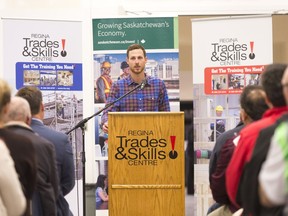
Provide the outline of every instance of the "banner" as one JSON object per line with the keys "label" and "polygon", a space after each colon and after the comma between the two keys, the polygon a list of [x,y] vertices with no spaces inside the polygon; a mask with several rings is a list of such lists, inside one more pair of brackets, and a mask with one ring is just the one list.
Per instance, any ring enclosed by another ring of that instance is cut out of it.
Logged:
{"label": "banner", "polygon": [[[124,75],[124,68],[127,67],[126,58],[126,51],[129,45],[137,43],[145,47],[148,59],[145,70],[148,75],[157,77],[163,80],[167,88],[171,109],[178,112],[180,108],[179,101],[179,68],[178,39],[178,19],[174,17],[154,17],[152,18],[119,18],[97,19],[93,19],[92,23],[93,27],[93,48],[94,70],[94,80],[95,112],[104,107],[105,103],[98,94],[97,88],[101,88],[97,85],[97,81],[101,76],[101,65],[106,65],[111,68],[110,76],[111,82],[115,82]],[[101,115],[95,121],[95,143],[100,152],[98,155],[102,155],[102,162],[98,173],[108,175],[107,164],[107,155],[105,155],[108,135],[102,132],[99,126]]]}
{"label": "banner", "polygon": [[[226,78],[226,85],[220,90],[233,88],[233,78],[242,75],[244,79],[242,79],[241,87],[247,85],[246,79],[247,81],[246,74],[248,77],[252,74],[258,74],[262,72],[263,68],[262,66],[272,62],[273,49],[272,48],[272,16],[257,16],[247,17],[226,17],[211,19],[200,19],[192,20],[193,56],[193,73],[198,76],[193,76],[193,83],[204,83],[211,87],[208,89],[213,90],[217,87],[210,84],[213,80],[217,82],[217,76],[215,79],[212,75],[222,75],[223,79]],[[237,94],[241,92],[233,92]]]}
{"label": "banner", "polygon": [[[32,20],[21,19],[3,19],[3,59],[4,69],[3,78],[8,81],[13,90],[13,95],[19,89],[25,86],[36,86],[42,91],[44,107],[45,109],[44,124],[52,128],[63,132],[67,132],[83,118],[83,102],[82,69],[82,46],[80,42],[82,39],[82,26],[81,22],[73,21]],[[76,170],[76,180],[82,179],[81,153],[82,149],[82,141],[81,130],[70,133]],[[76,196],[78,183],[70,194],[72,194],[69,200],[71,210],[75,215],[79,206],[76,205],[78,196]]]}
{"label": "banner", "polygon": [[[272,16],[264,15],[266,16],[250,16],[224,17],[200,19],[192,19],[193,88],[194,120],[194,149],[208,151],[213,149],[216,138],[224,132],[235,127],[240,122],[240,113],[239,96],[245,86],[259,84],[260,80],[260,74],[264,71],[264,66],[273,62],[272,21]],[[197,215],[202,215],[206,214],[209,207],[208,203],[212,204],[211,200],[212,196],[209,189],[208,168],[207,164],[196,164],[194,169],[203,171],[208,174],[204,176],[199,172],[195,171],[195,178],[196,188],[205,188],[205,194],[196,189],[197,203]],[[196,162],[201,163],[201,159]]]}

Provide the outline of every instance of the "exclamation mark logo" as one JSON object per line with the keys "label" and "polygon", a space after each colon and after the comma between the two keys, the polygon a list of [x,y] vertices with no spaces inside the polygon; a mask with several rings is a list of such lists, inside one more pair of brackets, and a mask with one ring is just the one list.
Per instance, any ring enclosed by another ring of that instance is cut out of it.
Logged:
{"label": "exclamation mark logo", "polygon": [[176,159],[178,155],[177,151],[175,151],[175,144],[176,136],[170,136],[171,147],[172,149],[169,153],[169,157],[172,159]]}
{"label": "exclamation mark logo", "polygon": [[65,44],[66,40],[64,39],[62,39],[62,47],[61,56],[64,57],[68,54],[67,53],[65,50]]}
{"label": "exclamation mark logo", "polygon": [[252,41],[250,42],[250,46],[251,54],[250,52],[249,57],[251,60],[255,58],[254,49],[254,41]]}

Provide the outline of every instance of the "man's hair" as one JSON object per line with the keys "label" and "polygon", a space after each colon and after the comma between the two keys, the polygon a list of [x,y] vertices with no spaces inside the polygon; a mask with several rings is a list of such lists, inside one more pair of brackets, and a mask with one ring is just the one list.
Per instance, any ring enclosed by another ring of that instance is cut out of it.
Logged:
{"label": "man's hair", "polygon": [[266,66],[264,71],[261,75],[261,83],[269,101],[274,105],[272,106],[277,107],[286,106],[286,103],[285,98],[283,94],[281,82],[284,72],[287,67],[287,64],[271,64],[267,66]]}
{"label": "man's hair", "polygon": [[19,89],[16,95],[17,96],[21,97],[27,100],[30,106],[32,116],[33,115],[38,114],[40,110],[40,106],[42,102],[42,92],[36,87],[30,86],[26,86],[28,87],[24,87],[20,89]]}
{"label": "man's hair", "polygon": [[129,46],[126,53],[128,59],[129,57],[129,52],[136,49],[141,49],[143,52],[145,58],[146,56],[146,51],[144,47],[139,44],[133,44]]}
{"label": "man's hair", "polygon": [[31,113],[28,101],[27,100],[23,98],[18,96],[15,96],[11,98],[11,99],[8,110],[6,116],[5,120],[6,122],[13,121],[19,121],[27,123],[26,122],[27,118],[31,118]]}
{"label": "man's hair", "polygon": [[265,101],[265,94],[264,90],[261,86],[255,85],[249,85],[244,88],[240,96],[240,103],[241,107],[246,113],[249,117],[255,121],[261,119],[264,113],[268,108],[268,106]]}
{"label": "man's hair", "polygon": [[11,96],[11,89],[7,82],[5,80],[1,79],[0,80],[0,113],[1,113],[4,107],[10,102]]}

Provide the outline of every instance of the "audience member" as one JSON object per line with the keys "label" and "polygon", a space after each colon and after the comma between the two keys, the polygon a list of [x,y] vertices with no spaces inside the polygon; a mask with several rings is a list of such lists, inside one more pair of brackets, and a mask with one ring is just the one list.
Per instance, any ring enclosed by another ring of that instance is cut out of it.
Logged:
{"label": "audience member", "polygon": [[240,203],[245,215],[247,214],[252,215],[257,215],[266,216],[270,215],[277,216],[282,216],[283,206],[267,207],[265,205],[261,205],[260,200],[263,196],[259,197],[258,191],[259,187],[259,183],[258,179],[260,170],[264,161],[265,161],[271,141],[271,139],[274,133],[275,129],[279,124],[279,122],[282,122],[287,115],[284,114],[284,116],[280,117],[276,122],[270,126],[265,128],[260,131],[254,147],[252,155],[249,161],[245,164],[238,188],[237,199],[238,203]]}
{"label": "audience member", "polygon": [[112,83],[112,80],[110,76],[111,69],[111,65],[110,62],[106,61],[104,61],[101,66],[101,74],[97,80],[96,79],[95,88],[95,103],[105,103],[108,97]]}
{"label": "audience member", "polygon": [[22,88],[17,92],[17,96],[25,98],[28,102],[30,106],[32,116],[31,127],[36,133],[45,138],[54,144],[56,155],[57,166],[58,174],[58,178],[60,182],[60,188],[59,195],[57,201],[57,216],[61,215],[66,216],[72,214],[69,209],[69,205],[64,197],[72,190],[75,184],[75,168],[73,158],[72,146],[67,135],[52,129],[44,125],[43,121],[44,117],[44,106],[43,102],[42,93],[37,87],[27,86]]}
{"label": "audience member", "polygon": [[261,119],[250,124],[241,130],[238,142],[236,143],[236,147],[232,157],[226,171],[226,184],[227,192],[229,196],[231,202],[236,206],[240,206],[241,203],[237,203],[236,196],[238,191],[238,187],[245,164],[250,160],[256,140],[259,134],[260,130],[271,125],[284,113],[288,111],[282,91],[282,86],[280,85],[283,74],[287,66],[284,64],[272,64],[265,67],[264,71],[261,75],[261,84],[266,94],[266,102],[269,108],[264,114]]}
{"label": "audience member", "polygon": [[16,96],[12,97],[5,116],[4,117],[5,127],[9,130],[26,137],[32,141],[36,150],[37,170],[37,180],[36,189],[33,196],[32,203],[32,215],[43,216],[57,216],[56,201],[58,195],[58,189],[59,185],[58,183],[56,162],[55,149],[53,144],[49,141],[41,137],[34,132],[30,126],[31,120],[31,113],[30,109],[29,104],[26,100],[20,97]]}
{"label": "audience member", "polygon": [[100,209],[101,206],[103,202],[107,202],[109,199],[109,197],[106,192],[107,186],[107,180],[108,180],[106,175],[104,175],[100,174],[97,179],[96,186],[95,184],[96,189],[95,193],[96,201],[96,209]]}
{"label": "audience member", "polygon": [[106,102],[106,104],[113,102],[117,99],[137,86],[145,81],[146,84],[144,88],[139,89],[116,103],[108,109],[103,112],[102,119],[102,127],[104,132],[108,133],[108,112],[127,111],[170,111],[169,101],[166,87],[164,83],[161,79],[147,75],[145,72],[145,67],[147,60],[146,51],[144,47],[138,44],[133,44],[128,47],[127,52],[127,58],[126,60],[130,68],[130,73],[127,78],[118,80],[114,82],[111,88],[109,96]]}
{"label": "audience member", "polygon": [[262,87],[253,85],[254,86],[248,86],[244,88],[240,96],[240,118],[244,125],[243,126],[239,126],[231,130],[226,132],[219,137],[220,138],[227,134],[227,138],[221,138],[226,141],[224,143],[220,143],[216,140],[218,152],[218,160],[214,161],[213,171],[210,175],[210,185],[212,193],[214,199],[217,203],[222,205],[221,209],[212,212],[209,216],[216,215],[224,215],[224,211],[231,215],[235,212],[238,208],[233,205],[230,201],[226,189],[226,180],[225,175],[226,169],[232,156],[233,152],[235,148],[233,141],[237,136],[243,127],[257,120],[261,119],[262,115],[268,108],[268,107],[265,101],[265,93]]}
{"label": "audience member", "polygon": [[14,162],[10,155],[10,153],[7,147],[4,142],[0,138],[0,150],[1,154],[0,161],[0,213],[1,216],[18,216],[23,214],[26,207],[26,200],[24,195],[14,166]]}
{"label": "audience member", "polygon": [[[0,79],[0,138],[3,139],[9,150],[12,158],[14,161],[15,166],[26,200],[26,207],[25,211],[23,215],[26,216],[30,216],[31,214],[30,204],[34,191],[36,187],[36,175],[37,169],[36,158],[36,154],[35,149],[32,142],[27,138],[10,131],[4,128],[3,118],[7,110],[11,97],[11,90],[8,84],[4,80]],[[17,202],[17,200],[14,201]]]}
{"label": "audience member", "polygon": [[[287,150],[287,129],[288,115],[285,115],[281,120],[275,129],[274,135],[272,135],[271,143],[268,149],[266,159],[263,163],[258,177],[259,181],[259,188],[258,186],[260,202],[263,206],[270,207],[280,206],[287,205],[288,201],[287,194],[287,169],[286,167],[288,151]],[[286,215],[285,213],[280,215]]]}
{"label": "audience member", "polygon": [[[288,151],[287,146],[288,140],[287,136],[288,120],[288,114],[286,113],[279,119],[278,124],[275,128],[275,132],[272,138],[270,146],[268,148],[268,153],[266,159],[263,164],[260,171],[259,177],[259,195],[261,204],[267,207],[271,207],[284,206],[286,211],[278,215],[287,215],[288,199],[287,184],[288,180],[287,173],[287,165]],[[288,67],[286,69],[281,82],[283,89],[283,94],[285,98],[286,104],[288,104]]]}

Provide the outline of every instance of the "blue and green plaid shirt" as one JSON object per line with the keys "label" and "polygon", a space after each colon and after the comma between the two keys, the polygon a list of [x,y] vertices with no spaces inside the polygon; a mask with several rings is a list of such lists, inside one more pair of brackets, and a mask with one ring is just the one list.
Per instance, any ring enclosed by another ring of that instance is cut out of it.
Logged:
{"label": "blue and green plaid shirt", "polygon": [[[138,89],[120,100],[103,112],[101,122],[104,123],[108,120],[108,112],[127,111],[131,112],[135,111],[139,112],[144,111],[150,112],[148,111],[170,111],[169,100],[166,87],[164,83],[161,79],[146,75],[146,79],[147,83],[143,89]],[[112,85],[109,95],[107,99],[106,104],[108,104],[116,100],[137,86],[138,84],[133,81],[130,75],[127,78],[115,81]]]}

